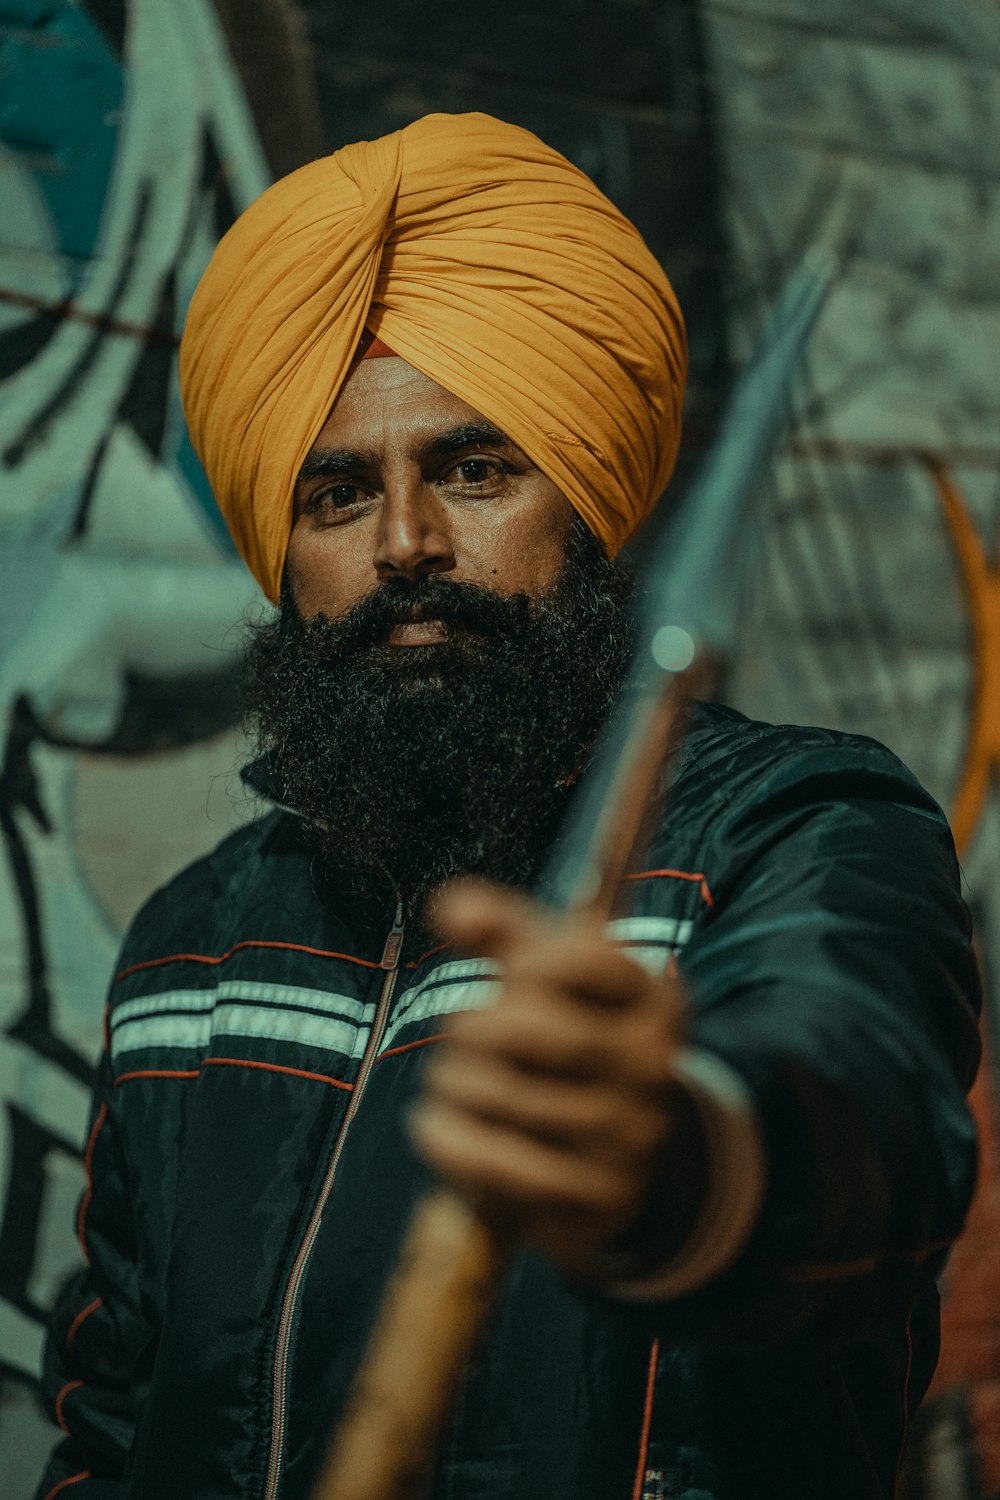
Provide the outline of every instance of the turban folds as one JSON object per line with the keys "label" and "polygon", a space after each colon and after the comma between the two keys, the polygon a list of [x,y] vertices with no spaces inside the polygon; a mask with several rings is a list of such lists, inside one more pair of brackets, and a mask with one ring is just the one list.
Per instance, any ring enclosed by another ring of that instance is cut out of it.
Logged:
{"label": "turban folds", "polygon": [[684,324],[669,282],[637,231],[583,173],[527,131],[479,114],[431,115],[380,139],[348,146],[279,180],[245,211],[218,245],[192,300],[181,345],[180,379],[189,432],[237,548],[269,597],[276,602],[291,528],[295,478],[329,413],[366,327],[415,367],[503,430],[558,487],[612,554],[651,511],[672,470],[679,441],[686,358]]}

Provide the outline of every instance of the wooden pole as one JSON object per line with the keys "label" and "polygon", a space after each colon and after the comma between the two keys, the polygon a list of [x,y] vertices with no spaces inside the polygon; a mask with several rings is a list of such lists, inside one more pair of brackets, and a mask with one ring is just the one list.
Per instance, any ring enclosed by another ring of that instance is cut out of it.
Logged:
{"label": "wooden pole", "polygon": [[[516,1247],[515,1236],[486,1220],[453,1191],[440,1187],[417,1206],[340,1423],[313,1492],[312,1500],[418,1500],[434,1456],[440,1433],[492,1301]],[[665,783],[669,751],[675,749],[680,715],[686,704],[691,677],[685,673],[669,678],[636,719],[637,731],[627,769],[595,833],[598,880],[579,903],[608,916],[637,846],[643,844],[651,809]]]}
{"label": "wooden pole", "polygon": [[514,1244],[448,1189],[429,1193],[414,1212],[400,1259],[393,1274],[339,1428],[314,1491],[314,1500],[417,1500],[425,1483],[442,1425],[495,1292],[509,1263]]}

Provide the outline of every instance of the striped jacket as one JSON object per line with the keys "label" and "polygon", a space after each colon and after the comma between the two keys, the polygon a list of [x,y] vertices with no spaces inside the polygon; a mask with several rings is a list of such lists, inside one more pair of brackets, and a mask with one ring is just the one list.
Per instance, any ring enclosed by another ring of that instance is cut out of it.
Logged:
{"label": "striped jacket", "polygon": [[[755,725],[724,709],[703,708],[691,732],[668,816],[615,935],[641,962],[660,968],[675,954],[692,993],[691,1047],[740,1078],[762,1131],[768,1168],[765,1206],[747,1246],[730,1268],[682,1294],[643,1301],[573,1288],[541,1257],[526,1251],[513,1266],[440,1454],[433,1500],[889,1500],[908,1420],[937,1358],[936,1272],[964,1217],[974,1176],[974,1136],[964,1097],[977,1065],[977,982],[951,841],[941,812],[893,756],[872,742],[824,731]],[[296,817],[274,810],[180,875],[148,903],[128,935],[112,987],[78,1225],[86,1264],[55,1313],[45,1381],[63,1436],[38,1491],[40,1500],[304,1500],[414,1201],[427,1182],[406,1141],[405,1116],[427,1054],[457,1011],[488,1002],[494,982],[486,962],[408,950],[400,917],[361,902],[335,874],[319,874]]]}

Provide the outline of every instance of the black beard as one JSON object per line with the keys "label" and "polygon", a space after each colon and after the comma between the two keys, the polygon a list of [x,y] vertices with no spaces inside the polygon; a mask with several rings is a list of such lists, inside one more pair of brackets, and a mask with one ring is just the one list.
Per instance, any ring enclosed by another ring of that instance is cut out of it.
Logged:
{"label": "black beard", "polygon": [[[629,657],[628,577],[608,558],[581,521],[573,519],[563,571],[555,585],[539,597],[499,595],[490,589],[434,574],[414,583],[393,579],[377,587],[342,618],[302,620],[286,583],[278,618],[252,628],[247,655],[250,718],[260,752],[269,755],[281,800],[304,817],[312,840],[330,864],[350,869],[357,887],[395,894],[417,915],[431,890],[458,874],[479,874],[507,884],[528,887],[536,877],[564,812],[568,791],[608,712]],[[391,647],[387,637],[416,605],[447,625],[446,638],[431,646]]]}

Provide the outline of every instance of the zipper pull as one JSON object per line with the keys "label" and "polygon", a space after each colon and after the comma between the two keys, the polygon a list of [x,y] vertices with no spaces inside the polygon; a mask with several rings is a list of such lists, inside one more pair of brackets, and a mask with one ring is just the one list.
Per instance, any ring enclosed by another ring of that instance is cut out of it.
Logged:
{"label": "zipper pull", "polygon": [[393,925],[386,939],[380,966],[385,970],[394,970],[398,964],[404,936],[403,907],[402,901],[398,901],[395,910]]}

